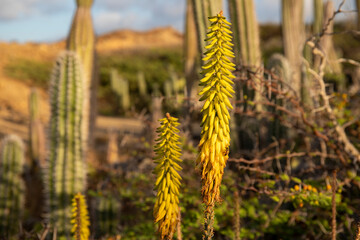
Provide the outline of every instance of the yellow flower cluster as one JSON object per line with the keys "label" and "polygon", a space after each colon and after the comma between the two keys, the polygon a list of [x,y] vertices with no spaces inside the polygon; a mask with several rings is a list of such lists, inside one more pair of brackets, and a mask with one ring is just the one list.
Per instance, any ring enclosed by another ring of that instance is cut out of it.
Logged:
{"label": "yellow flower cluster", "polygon": [[73,227],[72,228],[71,232],[74,233],[74,238],[77,240],[88,240],[89,238],[90,233],[89,228],[90,224],[88,214],[87,205],[84,197],[81,193],[77,193],[72,200],[72,218],[71,223]]}
{"label": "yellow flower cluster", "polygon": [[181,150],[178,146],[179,144],[179,136],[176,134],[180,131],[176,128],[179,124],[177,118],[171,117],[169,113],[167,113],[166,118],[160,119],[161,125],[157,130],[159,137],[156,141],[157,143],[154,148],[156,154],[155,161],[157,165],[154,170],[154,174],[158,175],[155,185],[155,190],[157,190],[157,197],[154,209],[154,214],[155,222],[159,222],[159,227],[158,229],[161,239],[171,239],[178,223],[179,211],[179,192],[181,176],[176,172],[182,169],[179,165],[181,161]]}
{"label": "yellow flower cluster", "polygon": [[212,206],[220,200],[220,186],[224,170],[228,157],[228,151],[230,143],[230,132],[229,123],[230,117],[228,108],[233,109],[229,99],[235,93],[232,86],[234,81],[230,80],[236,77],[230,72],[235,70],[234,65],[227,57],[234,58],[231,42],[232,38],[229,24],[223,16],[221,11],[217,16],[208,18],[212,23],[209,31],[205,40],[210,42],[205,48],[208,50],[205,52],[206,56],[203,60],[208,62],[202,67],[204,76],[200,81],[200,85],[204,86],[199,95],[201,95],[200,101],[205,101],[202,110],[203,116],[201,125],[202,129],[199,147],[200,152],[197,159],[197,165],[200,165],[202,172],[202,193],[204,203],[208,206]]}

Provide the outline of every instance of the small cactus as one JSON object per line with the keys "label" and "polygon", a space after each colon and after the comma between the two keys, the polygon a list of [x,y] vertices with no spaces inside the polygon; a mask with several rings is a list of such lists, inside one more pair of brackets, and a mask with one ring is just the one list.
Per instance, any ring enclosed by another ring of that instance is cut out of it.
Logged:
{"label": "small cactus", "polygon": [[85,128],[82,117],[83,113],[83,75],[81,65],[76,53],[67,51],[60,55],[53,70],[51,81],[50,98],[51,113],[50,122],[50,137],[50,153],[48,157],[48,165],[46,171],[46,180],[45,184],[48,194],[49,216],[50,222],[60,236],[70,236],[70,212],[71,200],[74,195],[79,192],[84,192],[86,183],[86,178],[85,163],[83,155],[84,147],[83,132]]}
{"label": "small cactus", "polygon": [[138,72],[137,76],[138,86],[140,96],[145,97],[147,94],[147,86],[145,76],[143,72]]}
{"label": "small cactus", "polygon": [[23,172],[24,162],[24,146],[22,141],[17,135],[9,135],[3,139],[0,149],[0,239],[11,239],[19,230],[19,222],[21,222],[24,200],[24,184],[21,176]]}
{"label": "small cactus", "polygon": [[81,193],[78,193],[73,197],[72,202],[72,218],[71,222],[72,226],[73,226],[71,231],[74,235],[75,240],[88,240],[90,234],[89,225],[90,227],[89,216],[86,201],[84,197]]}
{"label": "small cactus", "polygon": [[38,164],[43,165],[45,157],[45,139],[44,128],[42,123],[40,119],[39,102],[39,94],[37,89],[32,89],[29,99],[29,111],[30,115],[29,134],[29,144],[30,156],[33,162],[36,166]]}
{"label": "small cactus", "polygon": [[128,80],[125,79],[121,77],[115,69],[112,69],[111,74],[111,85],[112,89],[118,96],[120,100],[120,105],[123,109],[124,110],[128,110],[130,107],[130,93]]}
{"label": "small cactus", "polygon": [[158,230],[161,239],[171,239],[177,227],[179,215],[179,192],[181,176],[176,172],[182,169],[179,164],[181,161],[181,150],[178,145],[180,144],[178,140],[179,139],[177,126],[179,125],[177,118],[171,117],[169,113],[167,113],[166,118],[160,119],[161,125],[157,130],[158,136],[157,143],[154,148],[156,154],[155,161],[157,165],[154,170],[154,174],[158,175],[155,185],[155,190],[157,190],[157,195],[154,210],[154,214],[155,222],[158,223]]}

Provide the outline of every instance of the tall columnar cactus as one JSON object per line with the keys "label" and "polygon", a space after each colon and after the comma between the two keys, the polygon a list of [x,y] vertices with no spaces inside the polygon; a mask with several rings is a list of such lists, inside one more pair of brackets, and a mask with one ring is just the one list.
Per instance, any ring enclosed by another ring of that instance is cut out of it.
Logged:
{"label": "tall columnar cactus", "polygon": [[203,51],[205,45],[203,39],[205,39],[206,33],[209,26],[208,20],[208,17],[213,16],[220,11],[223,7],[223,1],[221,0],[192,0],[194,13],[197,32],[198,37],[198,41],[199,53],[200,51],[202,57],[204,53]]}
{"label": "tall columnar cactus", "polygon": [[179,190],[181,183],[181,176],[177,173],[182,169],[179,164],[181,161],[181,150],[178,145],[180,144],[178,140],[179,139],[177,126],[179,125],[177,118],[171,117],[169,113],[167,113],[166,118],[160,119],[161,125],[157,130],[158,134],[157,144],[153,147],[156,154],[155,161],[157,165],[154,170],[154,172],[157,176],[155,187],[157,194],[154,210],[154,214],[155,222],[158,223],[158,230],[161,239],[171,240],[178,223],[179,213]]}
{"label": "tall columnar cactus", "polygon": [[284,50],[285,56],[289,61],[293,72],[292,75],[291,87],[295,90],[299,97],[301,96],[301,76],[302,56],[303,46],[305,41],[304,36],[305,29],[303,19],[303,0],[282,0],[282,29],[284,46]]}
{"label": "tall columnar cactus", "polygon": [[91,143],[93,129],[95,124],[96,112],[96,98],[97,80],[95,66],[95,37],[91,13],[91,7],[93,3],[93,0],[76,0],[77,8],[66,44],[66,48],[77,53],[83,66],[84,95],[83,100],[83,116],[85,129],[83,133],[85,143]]}
{"label": "tall columnar cactus", "polygon": [[32,89],[29,99],[29,112],[30,116],[29,135],[29,145],[30,155],[33,162],[36,162],[36,165],[39,164],[43,165],[45,157],[45,139],[44,128],[42,123],[40,119],[39,100],[39,93],[37,89]]}
{"label": "tall columnar cactus", "polygon": [[235,59],[236,65],[240,65],[248,67],[258,67],[261,62],[260,37],[259,32],[259,27],[257,22],[255,8],[253,0],[229,0],[229,6],[230,14],[232,22],[232,30],[234,34],[234,45]]}
{"label": "tall columnar cactus", "polygon": [[314,0],[314,17],[313,28],[313,32],[314,34],[318,34],[322,31],[323,27],[323,21],[324,11],[323,0]]}
{"label": "tall columnar cactus", "polygon": [[24,202],[24,184],[21,176],[23,172],[24,162],[24,148],[22,140],[18,136],[12,135],[8,135],[2,142],[0,150],[0,226],[0,239],[11,239],[19,230]]}
{"label": "tall columnar cactus", "polygon": [[228,151],[230,143],[230,132],[229,123],[230,117],[228,108],[233,109],[229,99],[235,93],[232,86],[233,82],[231,79],[236,77],[230,72],[235,69],[228,57],[233,58],[231,39],[230,23],[222,15],[222,11],[214,17],[208,18],[212,22],[206,40],[210,42],[206,47],[206,56],[203,60],[207,62],[202,68],[204,76],[200,81],[203,88],[199,95],[201,95],[200,101],[205,101],[202,110],[203,115],[202,124],[201,139],[199,145],[200,152],[197,158],[197,165],[201,168],[202,176],[202,189],[203,201],[206,205],[205,216],[205,230],[204,239],[211,239],[213,234],[214,207],[215,203],[220,201],[220,185],[228,157]]}
{"label": "tall columnar cactus", "polygon": [[[197,71],[199,67],[200,63],[199,50],[197,37],[198,37],[196,29],[194,10],[193,0],[187,0],[186,9],[186,17],[184,42],[185,70],[185,74],[187,90],[186,94],[189,99],[194,96],[193,92],[194,82],[196,82],[198,76]],[[188,105],[191,103],[188,101]],[[190,108],[190,106],[187,107]]]}
{"label": "tall columnar cactus", "polygon": [[[326,66],[325,71],[328,73],[333,73],[338,75],[339,79],[338,86],[340,91],[344,90],[344,79],[342,71],[342,65],[336,60],[338,59],[336,51],[334,45],[331,33],[333,32],[334,25],[334,21],[329,19],[331,19],[333,15],[334,11],[333,1],[326,1],[324,8],[324,14],[322,30],[325,29],[324,35],[321,37],[319,45],[321,52],[322,50],[326,58],[322,60],[326,62]],[[320,58],[318,55],[315,61],[315,69],[319,68],[320,62]]]}
{"label": "tall columnar cactus", "polygon": [[111,192],[105,191],[103,195],[99,197],[98,198],[97,207],[98,205],[96,217],[97,221],[96,222],[98,226],[99,234],[102,235],[107,235],[111,236],[117,234],[117,229],[119,222],[119,218],[118,214],[119,210],[119,203],[116,198],[115,199]]}
{"label": "tall columnar cactus", "polygon": [[[279,81],[277,86],[280,90],[284,88],[287,89],[290,85],[292,71],[291,73],[291,67],[289,62],[283,55],[276,53],[270,57],[270,58],[268,62],[267,68],[272,71],[279,77],[281,81]],[[272,132],[271,131],[271,136],[275,136],[278,139],[284,136],[285,131],[284,127],[282,127],[278,118],[277,117],[269,128]],[[282,98],[279,98],[275,95],[273,95],[274,101],[275,102],[277,106],[282,106],[286,105],[286,101],[284,103]],[[271,106],[270,110],[275,113],[276,116],[280,116],[283,115],[283,111],[277,110],[276,108],[272,107]]]}
{"label": "tall columnar cactus", "polygon": [[49,219],[52,226],[56,228],[59,236],[70,236],[70,231],[71,199],[77,192],[84,192],[86,183],[86,168],[84,160],[84,146],[83,133],[84,129],[83,108],[83,90],[84,86],[82,66],[75,52],[64,52],[59,57],[53,70],[51,81],[50,98],[51,113],[50,124],[49,141],[50,153],[48,157],[48,162],[45,185],[48,193],[49,215]]}
{"label": "tall columnar cactus", "polygon": [[112,89],[118,96],[120,101],[120,105],[124,110],[128,110],[130,107],[130,93],[128,80],[124,79],[123,77],[119,76],[118,72],[114,69],[112,69],[111,74],[111,85]]}
{"label": "tall columnar cactus", "polygon": [[355,0],[356,2],[357,16],[357,29],[360,30],[360,0]]}
{"label": "tall columnar cactus", "polygon": [[88,240],[90,235],[90,231],[89,228],[90,224],[88,211],[85,197],[80,193],[78,193],[73,197],[72,202],[72,218],[71,222],[73,227],[72,228],[71,232],[72,232],[75,239],[76,240]]}

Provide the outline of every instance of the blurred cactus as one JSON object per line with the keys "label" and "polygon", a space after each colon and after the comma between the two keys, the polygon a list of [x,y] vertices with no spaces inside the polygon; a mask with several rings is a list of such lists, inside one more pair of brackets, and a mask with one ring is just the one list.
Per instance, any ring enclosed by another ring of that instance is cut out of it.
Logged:
{"label": "blurred cactus", "polygon": [[145,97],[147,94],[147,86],[145,76],[143,72],[138,72],[137,76],[138,86],[140,96]]}
{"label": "blurred cactus", "polygon": [[48,159],[47,173],[45,185],[48,192],[49,216],[50,222],[60,236],[70,236],[71,200],[74,195],[79,192],[84,192],[86,183],[86,174],[84,158],[84,146],[83,133],[84,129],[83,108],[83,91],[84,85],[82,67],[79,59],[75,53],[67,51],[60,55],[53,70],[51,81],[50,98],[51,113],[50,124],[50,145],[50,153]]}
{"label": "blurred cactus", "polygon": [[[323,30],[324,28],[324,34],[321,38],[319,43],[319,47],[324,54],[326,58],[322,61],[326,61],[326,65],[325,72],[337,75],[337,84],[339,91],[343,91],[345,87],[344,77],[343,75],[341,63],[337,62],[338,57],[334,46],[333,39],[331,34],[333,31],[334,25],[334,21],[330,19],[333,17],[334,10],[333,1],[326,1],[324,8],[324,13],[323,24],[321,28]],[[316,56],[315,58],[314,69],[318,69],[320,65],[320,56]]]}
{"label": "blurred cactus", "polygon": [[208,21],[208,17],[216,15],[219,12],[223,9],[223,1],[221,0],[192,0],[195,19],[196,26],[199,51],[202,57],[204,55],[205,43],[203,40],[206,38],[206,35],[208,28],[210,25]]}
{"label": "blurred cactus", "polygon": [[268,62],[267,69],[271,70],[285,83],[289,85],[291,81],[291,67],[289,62],[283,55],[276,53],[269,58]]}
{"label": "blurred cactus", "polygon": [[[198,78],[197,72],[200,67],[200,60],[198,43],[197,39],[197,35],[195,19],[194,10],[193,0],[187,0],[186,9],[185,37],[184,45],[185,67],[186,88],[187,90],[186,95],[189,99],[196,96],[194,89],[194,84]],[[188,101],[188,105],[191,103]],[[190,106],[187,107],[190,108]]]}
{"label": "blurred cactus", "polygon": [[355,0],[356,2],[357,16],[357,29],[360,30],[360,0]]}
{"label": "blurred cactus", "polygon": [[86,201],[84,197],[81,193],[78,193],[73,197],[72,202],[72,218],[71,222],[72,226],[73,226],[71,231],[74,235],[75,240],[88,240],[90,235],[89,225],[90,227],[89,216]]}
{"label": "blurred cactus", "polygon": [[40,119],[39,102],[39,93],[37,89],[32,89],[29,99],[29,112],[30,116],[29,135],[29,146],[30,156],[33,162],[36,166],[38,164],[43,165],[45,157],[45,139],[44,128],[42,123]]}
{"label": "blurred cactus", "polygon": [[323,15],[324,7],[323,0],[315,0],[313,1],[314,5],[314,17],[313,28],[313,32],[314,34],[318,34],[322,31],[323,27]]}
{"label": "blurred cactus", "polygon": [[84,83],[83,112],[84,126],[83,139],[87,144],[92,142],[92,134],[95,123],[96,113],[96,100],[97,78],[95,75],[95,37],[91,13],[91,7],[93,3],[93,0],[76,0],[77,8],[66,44],[66,48],[77,53],[83,67],[83,79]]}
{"label": "blurred cactus", "polygon": [[120,101],[120,105],[125,111],[129,109],[130,107],[130,93],[128,80],[125,79],[121,77],[115,69],[112,69],[111,72],[111,87],[114,92],[118,95]]}
{"label": "blurred cactus", "polygon": [[118,234],[117,229],[119,222],[119,214],[120,205],[116,198],[114,198],[111,192],[103,192],[103,194],[102,195],[98,197],[97,210],[97,216],[96,216],[98,227],[99,234],[102,236],[106,235],[111,236]]}
{"label": "blurred cactus", "polygon": [[304,37],[305,29],[303,19],[303,0],[282,0],[282,27],[285,57],[287,58],[291,66],[292,72],[291,85],[299,97],[301,96],[301,75],[302,57],[303,45],[305,41]]}
{"label": "blurred cactus", "polygon": [[[274,53],[270,58],[268,62],[267,68],[276,74],[281,80],[277,86],[280,90],[284,88],[287,89],[289,88],[291,81],[291,67],[289,62],[282,54]],[[273,136],[279,139],[285,136],[286,132],[285,128],[281,124],[279,118],[275,118],[274,121],[269,128],[271,131],[270,138]],[[286,102],[274,95],[270,96],[273,100],[277,106],[282,106],[286,105]],[[278,110],[274,107],[270,107],[270,111],[274,113],[277,117],[283,115],[283,111]]]}
{"label": "blurred cactus", "polygon": [[248,67],[257,67],[260,65],[261,61],[260,38],[259,33],[259,27],[257,22],[255,8],[253,0],[229,0],[229,7],[232,24],[232,30],[234,34],[234,42],[235,61],[237,66],[241,65]]}
{"label": "blurred cactus", "polygon": [[14,237],[19,231],[19,223],[21,222],[24,202],[24,184],[21,176],[23,172],[24,162],[24,148],[22,140],[18,136],[12,135],[8,135],[3,139],[0,150],[0,201],[0,239],[16,239]]}

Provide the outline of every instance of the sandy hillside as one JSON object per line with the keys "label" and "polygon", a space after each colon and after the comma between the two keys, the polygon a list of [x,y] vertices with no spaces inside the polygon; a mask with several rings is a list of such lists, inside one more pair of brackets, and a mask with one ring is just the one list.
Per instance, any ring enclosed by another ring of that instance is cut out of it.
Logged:
{"label": "sandy hillside", "polygon": [[[25,83],[8,77],[4,73],[3,68],[8,63],[17,59],[25,59],[41,61],[48,61],[53,62],[58,54],[65,48],[65,41],[47,44],[43,43],[27,43],[23,44],[0,42],[0,126],[0,133],[9,133],[18,126],[19,134],[25,136],[23,132],[28,120],[28,98],[32,87]],[[98,37],[96,47],[99,55],[113,52],[143,49],[174,47],[181,47],[183,39],[181,34],[172,28],[167,27],[165,28],[159,28],[144,32],[140,32],[128,30],[121,30],[109,33]],[[47,92],[43,91],[41,94],[41,104],[42,120],[47,121],[49,114],[49,107],[47,103],[48,99]],[[12,124],[18,124],[13,126]]]}

